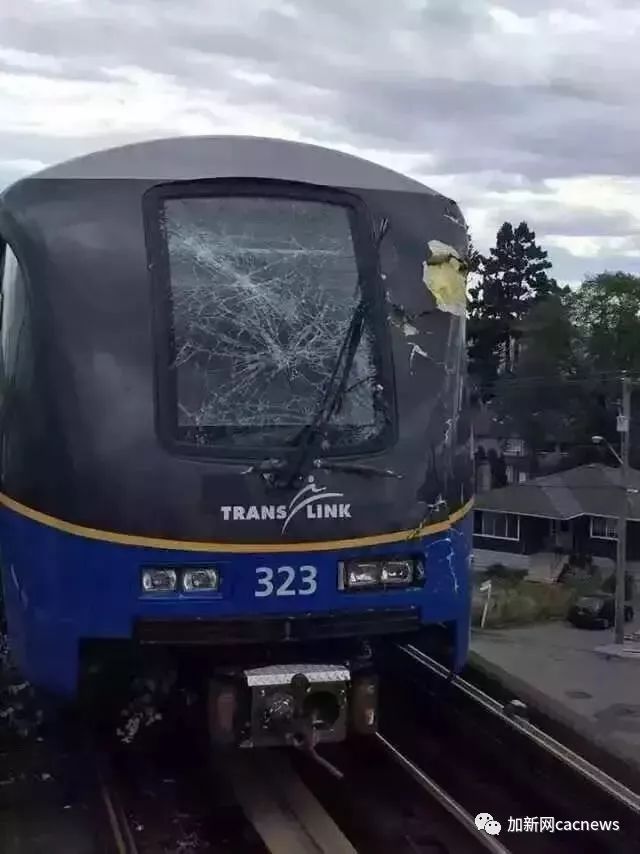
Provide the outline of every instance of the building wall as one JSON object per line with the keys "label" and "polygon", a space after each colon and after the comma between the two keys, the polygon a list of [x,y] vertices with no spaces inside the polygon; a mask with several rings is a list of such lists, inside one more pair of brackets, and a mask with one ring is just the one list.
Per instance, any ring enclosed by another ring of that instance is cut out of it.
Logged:
{"label": "building wall", "polygon": [[627,558],[631,561],[640,561],[640,522],[629,522],[627,526]]}
{"label": "building wall", "polygon": [[551,549],[552,545],[550,538],[550,519],[527,516],[521,516],[521,536],[523,551],[528,554],[533,554]]}
{"label": "building wall", "polygon": [[[605,557],[615,561],[617,556],[617,541],[599,538],[590,536],[590,521],[589,517],[584,517],[583,524],[584,550],[588,553],[594,556]],[[627,560],[636,561],[640,560],[640,523],[636,522],[627,522]]]}
{"label": "building wall", "polygon": [[480,549],[493,551],[497,553],[510,553],[525,554],[522,547],[521,541],[507,540],[480,535],[474,533],[473,538],[473,545],[474,549]]}
{"label": "building wall", "polygon": [[481,460],[476,462],[476,492],[479,493],[489,491],[492,486],[491,468],[490,463],[486,460]]}
{"label": "building wall", "polygon": [[[549,520],[525,516],[519,516],[519,539],[506,539],[487,536],[473,532],[473,544],[474,548],[504,553],[529,555],[546,549],[549,544]],[[478,513],[483,511],[474,511]]]}
{"label": "building wall", "polygon": [[523,482],[529,479],[531,462],[527,445],[522,438],[514,437],[498,437],[481,434],[476,434],[474,438],[474,445],[476,453],[476,459],[475,480],[477,493],[486,492],[493,488],[491,466],[487,456],[494,453],[504,465],[506,484],[515,484]]}
{"label": "building wall", "polygon": [[[551,534],[551,520],[537,517],[520,516],[519,540],[506,539],[486,536],[473,532],[473,549],[485,550],[499,554],[532,555],[542,552],[554,553],[555,541]],[[590,517],[586,516],[570,520],[572,536],[564,536],[566,546],[565,553],[577,552],[615,562],[617,550],[617,541],[590,536]],[[640,522],[628,522],[627,527],[627,560],[640,562]]]}
{"label": "building wall", "polygon": [[[554,548],[554,540],[551,534],[551,520],[520,516],[520,536],[517,541],[484,536],[473,533],[474,570],[480,572],[497,563],[512,569],[527,569],[529,578],[541,581],[554,581],[565,562],[569,553],[579,551],[592,556],[595,564],[607,575],[615,569],[617,544],[615,540],[607,540],[590,537],[590,517],[581,517],[571,520],[569,524],[574,535],[567,539],[568,548],[562,553]],[[627,526],[627,551],[628,569],[637,579],[638,589],[640,593],[640,522],[629,522]]]}

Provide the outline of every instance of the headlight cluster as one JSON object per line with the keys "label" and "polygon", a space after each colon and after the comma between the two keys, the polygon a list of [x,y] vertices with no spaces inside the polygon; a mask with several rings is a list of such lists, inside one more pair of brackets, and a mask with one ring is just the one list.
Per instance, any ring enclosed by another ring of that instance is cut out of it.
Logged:
{"label": "headlight cluster", "polygon": [[145,568],[142,573],[142,589],[144,593],[163,593],[180,591],[188,594],[202,592],[214,592],[218,590],[220,578],[218,570],[211,567],[203,567],[182,569],[166,568]]}
{"label": "headlight cluster", "polygon": [[366,589],[405,588],[422,585],[424,578],[424,568],[421,560],[411,558],[407,559],[388,559],[354,560],[339,563],[339,589],[352,591]]}

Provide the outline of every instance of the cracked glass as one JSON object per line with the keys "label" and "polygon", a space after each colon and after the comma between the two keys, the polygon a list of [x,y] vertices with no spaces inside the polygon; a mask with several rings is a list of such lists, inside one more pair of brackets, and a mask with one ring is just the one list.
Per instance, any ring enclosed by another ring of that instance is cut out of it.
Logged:
{"label": "cracked glass", "polygon": [[[175,373],[178,435],[179,440],[204,445],[263,448],[293,444],[304,427],[312,423],[327,387],[362,292],[352,228],[352,213],[344,206],[319,201],[260,196],[219,196],[164,199],[161,225],[168,252],[173,342],[172,367]],[[376,368],[375,336],[368,320],[353,360],[340,405],[327,426],[326,439],[331,447],[350,447],[375,440],[384,428],[381,388]]]}

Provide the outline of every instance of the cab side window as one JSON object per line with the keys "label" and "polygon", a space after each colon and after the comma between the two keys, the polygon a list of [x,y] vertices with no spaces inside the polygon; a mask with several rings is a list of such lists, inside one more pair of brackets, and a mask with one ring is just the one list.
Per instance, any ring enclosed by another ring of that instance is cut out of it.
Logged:
{"label": "cab side window", "polygon": [[18,260],[8,244],[3,246],[2,283],[0,290],[0,339],[1,375],[4,382],[11,379],[15,371],[18,343],[25,314],[25,307],[24,302],[25,296],[21,273]]}
{"label": "cab side window", "polygon": [[0,474],[0,480],[4,481],[8,459],[21,460],[26,456],[24,452],[26,436],[30,429],[27,414],[24,408],[28,400],[24,393],[31,381],[30,371],[32,364],[29,342],[29,316],[25,283],[17,257],[7,243],[0,240]]}
{"label": "cab side window", "polygon": [[[8,247],[0,237],[0,338],[1,336],[1,331],[4,325],[4,274],[8,252]],[[5,371],[4,370],[4,360],[2,356],[2,352],[0,347],[0,403],[4,396],[3,391]]]}
{"label": "cab side window", "polygon": [[[6,389],[6,375],[2,347],[0,347],[0,483],[3,483],[4,479],[5,439],[4,420]],[[2,336],[1,334],[5,323],[4,300],[4,290],[5,272],[8,248],[0,237],[0,341]]]}

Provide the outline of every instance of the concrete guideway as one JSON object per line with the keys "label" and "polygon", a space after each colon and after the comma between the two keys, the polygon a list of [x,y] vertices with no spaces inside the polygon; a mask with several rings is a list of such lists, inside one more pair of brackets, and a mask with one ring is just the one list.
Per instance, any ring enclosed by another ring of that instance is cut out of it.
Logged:
{"label": "concrete guideway", "polygon": [[235,751],[222,765],[225,774],[231,782],[236,796],[246,815],[262,838],[269,851],[279,854],[283,852],[295,852],[299,854],[356,854],[356,850],[310,791],[299,778],[286,756],[272,748],[256,751]]}
{"label": "concrete guideway", "polygon": [[[553,816],[580,821],[585,816],[615,822],[612,829],[621,831],[618,837],[607,837],[608,825],[602,827],[603,834],[589,846],[589,850],[637,852],[638,830],[640,826],[640,790],[590,761],[587,753],[581,754],[576,738],[566,737],[559,727],[545,727],[549,720],[535,713],[534,707],[517,702],[518,697],[526,699],[520,691],[504,690],[497,679],[481,679],[478,669],[470,666],[468,674],[452,678],[449,669],[412,644],[399,644],[397,648],[401,658],[390,658],[390,663],[407,676],[426,702],[414,719],[429,725],[450,753],[458,749],[458,779],[445,762],[439,764],[437,754],[431,751],[431,770],[438,782],[471,812],[482,806],[505,828],[519,834],[522,828],[505,826],[506,816]],[[566,843],[558,836],[553,839],[540,837],[538,851],[566,850]],[[510,851],[526,851],[527,836],[504,836]],[[418,761],[422,767],[429,767],[428,754],[423,752]],[[577,838],[568,843],[583,851]],[[408,745],[401,735],[400,744]],[[402,664],[403,657],[407,662],[405,670]]]}
{"label": "concrete guideway", "polygon": [[629,634],[625,634],[623,644],[607,644],[596,647],[594,651],[606,657],[615,657],[633,660],[640,662],[640,631],[635,631]]}
{"label": "concrete guideway", "polygon": [[615,644],[609,644],[597,647],[593,651],[608,658],[612,657],[636,661],[640,664],[640,643],[626,643],[622,646]]}
{"label": "concrete guideway", "polygon": [[635,641],[625,642],[625,649],[602,643],[611,639],[611,631],[584,631],[562,623],[549,623],[539,625],[497,630],[472,632],[470,664],[488,673],[530,705],[578,734],[640,774],[640,654],[630,651]]}
{"label": "concrete guideway", "polygon": [[402,767],[425,792],[429,798],[435,800],[475,841],[480,844],[481,848],[494,854],[509,854],[509,850],[496,839],[484,833],[476,824],[473,816],[469,813],[434,780],[400,751],[382,735],[378,734],[376,737],[378,742],[388,755]]}

